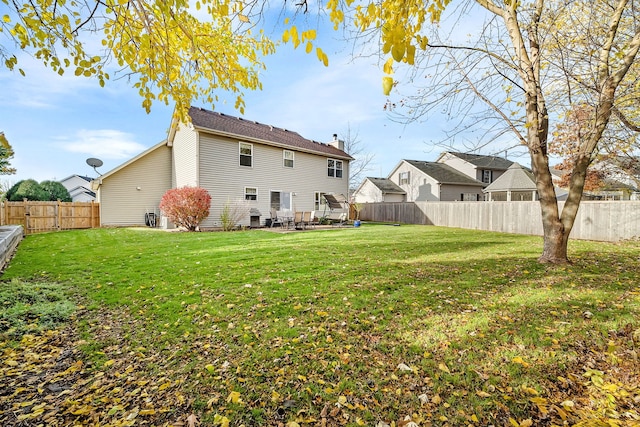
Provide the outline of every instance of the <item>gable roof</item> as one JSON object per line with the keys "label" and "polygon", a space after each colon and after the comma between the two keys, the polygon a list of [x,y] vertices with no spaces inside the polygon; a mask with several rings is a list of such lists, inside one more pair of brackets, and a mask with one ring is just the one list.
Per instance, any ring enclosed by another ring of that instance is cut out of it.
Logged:
{"label": "gable roof", "polygon": [[192,107],[188,110],[193,126],[201,131],[235,137],[241,139],[254,141],[291,149],[319,154],[349,160],[353,159],[348,153],[331,145],[304,138],[296,132],[273,126],[200,108]]}
{"label": "gable roof", "polygon": [[484,186],[485,184],[462,173],[450,166],[443,163],[422,161],[410,160],[403,160],[410,164],[442,184],[472,185],[479,186]]}
{"label": "gable roof", "polygon": [[407,194],[404,190],[388,178],[370,177],[365,178],[370,181],[374,185],[384,194]]}
{"label": "gable roof", "polygon": [[498,156],[491,156],[475,154],[454,152],[449,152],[449,154],[453,155],[459,158],[472,164],[478,168],[484,169],[499,170],[507,170],[514,162],[502,157]]}
{"label": "gable roof", "polygon": [[492,183],[483,190],[485,192],[512,191],[532,191],[536,190],[535,178],[531,172],[520,165],[514,162],[505,172]]}
{"label": "gable roof", "polygon": [[59,181],[61,183],[63,183],[68,180],[75,178],[75,177],[80,178],[86,181],[89,183],[91,182],[93,178],[85,176],[75,174],[70,176],[69,176]]}
{"label": "gable roof", "polygon": [[123,169],[161,147],[169,145],[167,144],[169,143],[165,140],[147,149],[141,153],[107,172],[94,179],[92,179],[91,184],[91,190],[98,190],[99,186],[102,184],[102,180],[110,176]]}

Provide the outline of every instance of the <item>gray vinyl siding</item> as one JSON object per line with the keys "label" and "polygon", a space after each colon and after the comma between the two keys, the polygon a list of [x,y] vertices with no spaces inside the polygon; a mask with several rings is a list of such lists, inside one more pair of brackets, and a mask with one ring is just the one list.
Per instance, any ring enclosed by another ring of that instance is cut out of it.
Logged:
{"label": "gray vinyl siding", "polygon": [[482,182],[482,172],[476,169],[474,165],[456,156],[446,153],[439,161],[452,167],[462,173],[470,177],[478,180]]}
{"label": "gray vinyl siding", "polygon": [[198,133],[189,126],[180,124],[173,141],[173,163],[174,167],[172,171],[173,181],[173,187],[176,188],[187,186],[199,186],[198,171]]}
{"label": "gray vinyl siding", "polygon": [[[406,193],[406,201],[440,201],[440,192],[439,183],[435,180],[410,164],[406,162],[402,162],[393,172],[389,179],[400,186]],[[400,173],[409,171],[409,184],[400,184]]]}
{"label": "gray vinyl siding", "polygon": [[[283,156],[283,148],[274,147],[253,142],[253,158],[252,167],[240,166],[239,159],[239,144],[240,140],[215,136],[201,133],[199,143],[200,164],[199,168],[200,186],[208,190],[212,198],[211,214],[202,224],[203,228],[219,226],[222,208],[229,201],[244,201],[244,187],[257,188],[257,200],[245,202],[249,208],[257,208],[261,214],[260,221],[262,225],[269,216],[270,204],[270,191],[277,191],[295,193],[292,199],[292,210],[305,211],[314,210],[314,193],[318,191],[328,193],[348,194],[348,161],[343,160],[343,175],[341,179],[328,177],[327,168],[327,157],[303,152],[295,151],[294,168],[284,167]],[[241,225],[250,225],[248,216]]]}
{"label": "gray vinyl siding", "polygon": [[154,150],[141,157],[125,167],[104,178],[99,190],[99,196],[101,212],[101,225],[106,226],[145,226],[145,213],[157,209],[164,193],[171,188],[171,149],[164,144]]}
{"label": "gray vinyl siding", "polygon": [[484,194],[482,191],[482,187],[478,186],[472,186],[452,184],[442,184],[440,191],[440,201],[462,201],[461,194],[465,193],[469,193],[476,194],[476,200],[480,201],[484,200]]}

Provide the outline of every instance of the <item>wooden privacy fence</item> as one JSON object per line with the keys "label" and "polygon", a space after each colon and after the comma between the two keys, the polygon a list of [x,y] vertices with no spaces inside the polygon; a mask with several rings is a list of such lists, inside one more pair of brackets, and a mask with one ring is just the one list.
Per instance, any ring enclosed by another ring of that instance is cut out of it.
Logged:
{"label": "wooden privacy fence", "polygon": [[[539,202],[517,202],[414,202],[392,203],[364,203],[360,216],[361,220],[443,226],[520,234],[543,235],[541,210]],[[622,240],[640,238],[640,201],[583,201],[580,206],[570,237],[576,239],[616,242]],[[559,202],[559,207],[561,210],[565,202]]]}
{"label": "wooden privacy fence", "polygon": [[41,232],[79,229],[96,228],[100,226],[100,216],[99,203],[93,202],[67,202],[55,201],[51,202],[35,201],[9,202],[4,201],[1,206],[0,225],[22,225],[26,235]]}

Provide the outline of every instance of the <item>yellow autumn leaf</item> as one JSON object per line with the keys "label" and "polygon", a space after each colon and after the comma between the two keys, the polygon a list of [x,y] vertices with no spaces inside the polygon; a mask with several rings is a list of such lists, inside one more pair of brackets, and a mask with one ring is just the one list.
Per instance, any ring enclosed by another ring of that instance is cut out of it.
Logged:
{"label": "yellow autumn leaf", "polygon": [[388,58],[388,59],[383,66],[383,72],[386,74],[393,74],[393,62],[394,64],[393,58]]}
{"label": "yellow autumn leaf", "polygon": [[393,86],[393,80],[391,77],[385,76],[382,81],[383,87],[383,91],[384,95],[389,95]]}
{"label": "yellow autumn leaf", "polygon": [[451,373],[449,369],[446,364],[442,363],[441,362],[438,366],[438,368],[442,371],[450,374]]}
{"label": "yellow autumn leaf", "polygon": [[480,397],[486,398],[491,396],[490,394],[484,391],[480,390],[475,393]]}
{"label": "yellow autumn leaf", "polygon": [[166,389],[172,385],[173,384],[169,381],[164,383],[158,387],[158,390],[161,391]]}
{"label": "yellow autumn leaf", "polygon": [[245,15],[241,14],[238,14],[238,19],[242,22],[248,23],[249,22],[249,18]]}
{"label": "yellow autumn leaf", "polygon": [[226,416],[222,416],[216,413],[214,416],[213,424],[217,426],[218,425],[222,427],[229,427],[230,421]]}
{"label": "yellow autumn leaf", "polygon": [[343,405],[345,405],[347,403],[347,399],[344,395],[340,395],[338,399],[338,404]]}
{"label": "yellow autumn leaf", "polygon": [[227,402],[234,403],[242,403],[242,401],[240,397],[241,395],[240,393],[236,391],[232,391],[227,398]]}
{"label": "yellow autumn leaf", "polygon": [[526,368],[530,366],[529,363],[528,363],[521,358],[523,357],[517,356],[512,359],[513,364],[514,363],[519,364]]}

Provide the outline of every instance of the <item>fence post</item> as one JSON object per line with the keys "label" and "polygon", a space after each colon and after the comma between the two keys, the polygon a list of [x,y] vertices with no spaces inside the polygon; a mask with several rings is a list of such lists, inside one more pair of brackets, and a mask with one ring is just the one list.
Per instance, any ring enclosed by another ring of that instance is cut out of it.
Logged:
{"label": "fence post", "polygon": [[55,212],[54,214],[56,218],[55,228],[59,231],[61,228],[62,220],[61,216],[62,212],[61,205],[61,200],[57,198],[57,202],[55,208]]}

